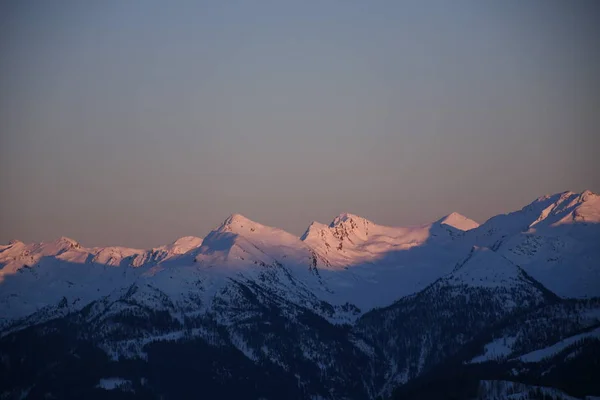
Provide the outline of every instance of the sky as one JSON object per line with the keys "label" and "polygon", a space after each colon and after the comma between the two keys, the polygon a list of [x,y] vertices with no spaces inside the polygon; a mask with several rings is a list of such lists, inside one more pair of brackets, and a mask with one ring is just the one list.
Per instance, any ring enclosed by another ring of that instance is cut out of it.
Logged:
{"label": "sky", "polygon": [[150,248],[186,235],[204,236],[233,213],[301,235],[313,219],[327,224],[341,212],[354,213],[384,225],[411,225],[427,223],[455,211],[481,222],[493,215],[519,209],[541,195],[566,191],[600,190],[600,5],[593,0],[471,1],[161,1],[147,0],[66,1],[20,0],[0,3],[0,244],[16,238],[28,242],[69,236],[88,246],[120,245]]}

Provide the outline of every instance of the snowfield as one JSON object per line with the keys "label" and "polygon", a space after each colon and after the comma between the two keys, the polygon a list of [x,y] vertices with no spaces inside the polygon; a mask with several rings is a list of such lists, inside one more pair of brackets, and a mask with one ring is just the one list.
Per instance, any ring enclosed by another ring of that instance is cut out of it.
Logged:
{"label": "snowfield", "polygon": [[600,338],[600,327],[589,332],[578,334],[560,341],[548,347],[534,351],[519,357],[519,360],[525,362],[538,362],[551,357],[566,349],[570,346],[584,339],[591,338]]}

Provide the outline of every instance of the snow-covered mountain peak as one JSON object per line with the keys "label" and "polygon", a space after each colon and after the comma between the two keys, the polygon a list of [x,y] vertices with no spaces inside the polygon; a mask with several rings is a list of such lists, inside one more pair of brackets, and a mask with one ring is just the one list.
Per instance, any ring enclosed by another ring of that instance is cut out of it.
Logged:
{"label": "snow-covered mountain peak", "polygon": [[185,236],[179,238],[173,242],[172,241],[171,246],[176,246],[178,247],[183,246],[187,246],[192,245],[197,242],[202,240],[202,238],[194,236]]}
{"label": "snow-covered mountain peak", "polygon": [[11,240],[6,244],[4,244],[0,245],[0,251],[6,251],[10,249],[13,249],[17,247],[21,247],[26,246],[22,241],[18,240]]}
{"label": "snow-covered mountain peak", "polygon": [[600,195],[591,191],[592,190],[585,190],[585,191],[581,193],[581,196],[582,202],[586,202],[592,200],[597,199]]}
{"label": "snow-covered mountain peak", "polygon": [[313,221],[309,226],[304,233],[300,238],[300,240],[305,241],[310,238],[319,236],[325,233],[322,232],[324,232],[330,228],[329,226],[316,221]]}
{"label": "snow-covered mountain peak", "polygon": [[588,190],[581,193],[565,192],[549,197],[546,201],[551,201],[550,204],[537,200],[527,207],[535,210],[536,204],[544,204],[545,206],[539,213],[538,217],[528,227],[538,229],[543,226],[547,226],[556,227],[561,225],[582,222],[600,223],[600,196]]}
{"label": "snow-covered mountain peak", "polygon": [[366,219],[357,215],[349,213],[341,213],[341,214],[334,218],[334,220],[330,223],[329,227],[335,227],[339,225],[343,224],[347,222],[351,223],[353,222],[356,224],[368,224],[371,222]]}
{"label": "snow-covered mountain peak", "polygon": [[533,204],[544,202],[550,200],[553,202],[557,201],[560,199],[564,199],[574,195],[577,195],[577,193],[570,191],[565,191],[563,192],[551,194],[547,194],[543,196],[538,197],[536,200],[526,207],[530,207]]}
{"label": "snow-covered mountain peak", "polygon": [[538,213],[542,210],[554,205],[555,206],[578,198],[580,194],[570,191],[563,192],[539,197],[535,200],[529,204],[525,206],[520,210],[509,214],[522,213],[528,212],[529,213]]}
{"label": "snow-covered mountain peak", "polygon": [[317,243],[324,242],[330,247],[329,242],[343,241],[348,238],[351,243],[357,239],[363,241],[367,239],[369,234],[369,229],[379,226],[364,218],[350,213],[342,213],[333,219],[333,221],[328,225],[313,221],[305,232],[301,237],[301,240],[319,247]]}
{"label": "snow-covered mountain peak", "polygon": [[26,244],[20,241],[16,240],[12,240],[6,245],[0,245],[0,263],[12,258],[15,259],[26,250],[27,246]]}
{"label": "snow-covered mountain peak", "polygon": [[448,225],[463,231],[467,231],[479,227],[479,224],[475,221],[456,212],[454,212],[436,221],[440,224]]}
{"label": "snow-covered mountain peak", "polygon": [[62,248],[77,249],[81,248],[81,246],[76,240],[66,237],[63,236],[51,243]]}
{"label": "snow-covered mountain peak", "polygon": [[431,225],[427,225],[411,227],[392,227],[379,225],[361,217],[351,214],[340,214],[331,224],[326,225],[315,222],[311,224],[301,239],[332,266],[336,268],[343,268],[360,265],[373,265],[384,261],[390,265],[401,265],[405,262],[409,262],[410,255],[401,253],[420,246],[434,236],[430,230]]}
{"label": "snow-covered mountain peak", "polygon": [[256,228],[263,227],[263,225],[253,221],[238,213],[234,213],[227,218],[217,229],[217,231],[224,232],[231,232],[238,233],[250,231],[254,231]]}
{"label": "snow-covered mountain peak", "polygon": [[239,214],[233,214],[225,220],[223,224],[208,234],[203,240],[195,257],[196,263],[208,263],[213,264],[220,262],[225,266],[235,266],[240,267],[245,265],[273,263],[277,257],[292,259],[299,253],[303,253],[303,257],[308,259],[308,250],[306,246],[298,237],[280,229],[260,224],[249,219]]}
{"label": "snow-covered mountain peak", "polygon": [[354,236],[361,240],[367,240],[370,226],[374,225],[371,221],[353,214],[346,213],[342,213],[333,220],[329,226],[333,230],[334,236],[341,240]]}
{"label": "snow-covered mountain peak", "polygon": [[184,254],[193,249],[201,246],[203,239],[199,237],[193,236],[185,236],[176,240],[170,244],[159,248],[165,250],[171,254]]}
{"label": "snow-covered mountain peak", "polygon": [[134,260],[145,252],[140,249],[136,249],[117,246],[110,246],[108,247],[98,248],[92,249],[93,258],[91,260],[92,263],[114,266],[120,266],[125,261],[126,265],[135,266],[140,266],[145,260],[143,256],[136,260]]}
{"label": "snow-covered mountain peak", "polygon": [[479,236],[478,243],[487,246],[497,247],[509,236],[523,232],[540,232],[550,228],[563,227],[572,227],[574,223],[600,223],[600,197],[589,190],[581,193],[576,193],[569,191],[541,197],[517,211],[492,217],[478,228],[469,233]]}
{"label": "snow-covered mountain peak", "polygon": [[586,190],[578,196],[577,201],[573,208],[571,215],[558,221],[558,223],[570,222],[569,219],[572,219],[573,222],[600,223],[600,195],[590,191]]}
{"label": "snow-covered mountain peak", "polygon": [[558,196],[559,198],[563,200],[569,198],[573,196],[579,195],[580,194],[569,190],[562,192],[551,196],[549,197],[554,197]]}
{"label": "snow-covered mountain peak", "polygon": [[32,255],[34,254],[38,256],[58,256],[64,253],[73,252],[81,253],[86,251],[87,249],[83,248],[77,241],[67,237],[60,237],[59,239],[49,242],[25,244],[26,252]]}
{"label": "snow-covered mountain peak", "polygon": [[240,214],[232,214],[216,229],[209,233],[203,241],[203,244],[207,244],[217,236],[222,236],[222,234],[234,234],[235,236],[247,238],[256,241],[264,241],[268,239],[270,241],[277,241],[281,238],[281,241],[288,241],[292,239],[297,242],[300,242],[298,237],[278,228],[267,226],[251,220]]}

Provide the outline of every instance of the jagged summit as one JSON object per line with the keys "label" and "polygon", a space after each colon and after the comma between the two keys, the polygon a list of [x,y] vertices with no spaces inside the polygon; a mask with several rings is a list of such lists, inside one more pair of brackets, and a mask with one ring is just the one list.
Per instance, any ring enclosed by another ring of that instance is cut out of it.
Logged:
{"label": "jagged summit", "polygon": [[600,195],[589,190],[585,190],[579,197],[580,203],[579,207],[575,211],[573,217],[575,221],[600,223]]}
{"label": "jagged summit", "polygon": [[330,228],[330,226],[321,223],[316,221],[313,221],[306,230],[300,238],[300,240],[304,241],[308,238],[312,236],[317,235],[321,232]]}
{"label": "jagged summit", "polygon": [[53,241],[47,242],[42,242],[37,244],[33,244],[32,247],[37,252],[41,254],[47,255],[51,255],[58,254],[71,251],[82,250],[86,250],[75,240],[64,236]]}
{"label": "jagged summit", "polygon": [[224,232],[228,231],[232,232],[247,231],[253,229],[264,226],[238,213],[234,213],[227,218],[225,220],[217,229],[217,231]]}
{"label": "jagged summit", "polygon": [[320,237],[325,240],[325,236],[333,235],[339,238],[343,237],[347,237],[351,234],[367,237],[369,230],[380,226],[367,219],[351,213],[341,213],[332,220],[328,225],[315,221],[312,222],[301,237],[300,239],[304,241]]}
{"label": "jagged summit", "polygon": [[64,236],[61,236],[60,238],[53,242],[54,243],[58,245],[66,245],[75,248],[77,248],[81,247],[79,243],[75,240]]}
{"label": "jagged summit", "polygon": [[567,227],[571,226],[575,223],[600,223],[600,196],[589,190],[579,193],[568,191],[540,197],[520,210],[506,214],[494,216],[484,223],[477,231],[497,240],[519,232],[526,232],[532,230],[539,231],[546,228]]}
{"label": "jagged summit", "polygon": [[252,221],[243,215],[239,213],[234,213],[227,217],[226,219],[223,223],[223,225],[239,225],[245,223],[250,223],[254,222]]}
{"label": "jagged summit", "polygon": [[374,224],[366,219],[353,214],[345,213],[341,214],[333,220],[329,227],[333,230],[335,236],[342,240],[345,238],[353,239],[366,240],[368,236],[370,227]]}
{"label": "jagged summit", "polygon": [[542,206],[550,204],[559,204],[567,202],[574,206],[577,203],[582,203],[590,201],[597,199],[600,195],[588,189],[583,191],[580,193],[571,191],[567,191],[559,193],[548,195],[542,196],[538,198],[531,203],[524,207],[523,209],[530,209],[542,205]]}
{"label": "jagged summit", "polygon": [[479,224],[475,221],[467,217],[456,212],[454,212],[442,218],[435,222],[441,225],[442,224],[448,225],[460,230],[467,231],[479,227]]}
{"label": "jagged summit", "polygon": [[569,191],[550,196],[543,197],[526,206],[523,210],[537,214],[537,218],[529,224],[529,228],[539,228],[543,226],[556,226],[568,224],[576,222],[583,222],[600,223],[600,196],[590,190],[586,190],[581,193],[577,193]]}
{"label": "jagged summit", "polygon": [[584,202],[592,198],[600,196],[599,194],[594,192],[590,190],[586,190],[581,193],[582,202],[583,200]]}
{"label": "jagged summit", "polygon": [[551,194],[547,194],[543,196],[538,197],[533,203],[545,201],[554,198],[567,197],[576,194],[578,194],[572,191],[565,191],[563,192]]}
{"label": "jagged summit", "polygon": [[329,226],[331,227],[335,227],[346,222],[350,222],[353,221],[358,224],[361,223],[366,224],[371,223],[370,221],[364,218],[354,214],[348,213],[341,213],[341,214],[334,218],[332,222],[331,222]]}

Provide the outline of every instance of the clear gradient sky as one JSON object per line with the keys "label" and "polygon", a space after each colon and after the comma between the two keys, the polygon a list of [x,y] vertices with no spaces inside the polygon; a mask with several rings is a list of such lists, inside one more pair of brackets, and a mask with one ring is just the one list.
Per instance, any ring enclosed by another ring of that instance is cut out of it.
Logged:
{"label": "clear gradient sky", "polygon": [[425,224],[455,210],[480,222],[495,214],[520,208],[540,195],[567,190],[600,190],[600,4],[596,1],[478,1],[157,1],[149,0],[2,1],[0,15],[0,244],[14,238],[26,241],[52,240],[64,234],[90,246],[117,244],[142,247],[158,246],[185,235],[203,236],[234,211],[253,219],[300,235],[313,219],[328,223],[340,212],[351,212],[387,225]]}

